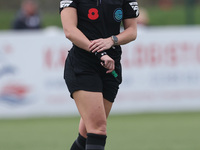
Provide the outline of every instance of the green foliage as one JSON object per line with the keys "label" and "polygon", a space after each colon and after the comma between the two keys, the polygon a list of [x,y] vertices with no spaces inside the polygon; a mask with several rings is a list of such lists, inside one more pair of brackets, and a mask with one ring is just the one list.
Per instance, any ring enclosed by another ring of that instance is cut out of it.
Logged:
{"label": "green foliage", "polygon": [[10,29],[12,25],[13,20],[15,16],[15,12],[14,11],[10,11],[6,10],[7,11],[1,10],[0,11],[0,30],[5,29]]}
{"label": "green foliage", "polygon": [[[149,19],[150,21],[149,25],[153,26],[156,25],[184,25],[188,23],[188,18],[189,20],[193,19],[193,23],[191,24],[200,24],[200,6],[198,5],[197,5],[193,8],[189,8],[183,5],[175,5],[170,8],[166,9],[162,9],[156,6],[146,7],[148,8],[146,8],[149,15]],[[62,27],[60,19],[60,15],[59,15],[58,11],[48,11],[50,12],[45,11],[40,14],[42,14],[43,26],[44,28],[50,26],[55,26]],[[0,12],[0,30],[10,29],[11,28],[11,24],[16,14],[15,15],[16,12],[12,10],[10,11],[1,9]]]}
{"label": "green foliage", "polygon": [[46,12],[46,14],[45,12],[43,16],[42,14],[43,26],[44,28],[50,26],[55,26],[62,27],[61,22],[60,16],[59,12],[54,13],[52,12]]}
{"label": "green foliage", "polygon": [[[200,130],[199,131],[200,123],[200,111],[195,113],[183,113],[149,114],[117,115],[110,116],[108,120],[108,137],[107,142],[106,149],[111,150],[190,150],[199,150],[200,148],[199,140]],[[62,118],[48,118],[30,119],[8,120],[0,120],[0,149],[5,150],[49,150],[64,149],[68,150],[73,142],[76,138],[78,134],[78,129],[79,117],[69,118]]]}
{"label": "green foliage", "polygon": [[[194,24],[200,24],[200,6],[198,5],[191,9],[188,8],[183,5],[177,5],[167,9],[162,9],[156,6],[146,7],[148,8],[146,8],[149,15],[150,20],[150,24],[148,24],[152,26],[157,25],[183,25],[187,24],[188,19],[193,19]],[[44,28],[50,26],[55,26],[62,27],[60,19],[60,15],[59,15],[58,11],[48,11],[50,12],[45,11],[40,14],[42,14],[43,26]],[[16,14],[15,13],[17,12],[13,11],[10,11],[1,9],[0,12],[0,30],[6,30],[11,28],[11,24]]]}
{"label": "green foliage", "polygon": [[191,10],[184,6],[174,6],[170,8],[166,9],[162,9],[158,7],[154,6],[156,7],[151,7],[147,8],[148,14],[149,12],[150,25],[184,25],[188,23],[187,20],[190,18],[194,18],[194,20],[193,24],[200,24],[200,7],[198,6],[197,6],[192,9]]}

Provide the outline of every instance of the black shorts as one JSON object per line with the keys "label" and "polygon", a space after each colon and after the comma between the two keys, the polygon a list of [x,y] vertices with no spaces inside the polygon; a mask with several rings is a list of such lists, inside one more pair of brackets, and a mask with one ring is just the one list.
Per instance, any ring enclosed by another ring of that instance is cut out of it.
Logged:
{"label": "black shorts", "polygon": [[83,52],[79,53],[75,52],[77,51],[76,49],[72,48],[69,53],[66,60],[65,65],[64,74],[64,78],[72,98],[73,98],[72,94],[76,91],[81,90],[95,92],[102,92],[104,98],[111,102],[114,102],[114,100],[117,94],[119,87],[119,86],[122,81],[122,76],[121,65],[120,61],[115,61],[115,70],[118,76],[116,77],[110,73],[108,74],[106,73],[106,69],[102,66],[101,65],[98,59],[94,55],[87,52],[83,50],[80,50]]}

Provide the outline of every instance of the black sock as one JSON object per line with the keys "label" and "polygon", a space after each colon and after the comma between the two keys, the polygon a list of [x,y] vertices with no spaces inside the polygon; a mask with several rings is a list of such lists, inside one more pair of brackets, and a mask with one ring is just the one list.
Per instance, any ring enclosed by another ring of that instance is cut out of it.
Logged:
{"label": "black sock", "polygon": [[79,136],[78,137],[74,142],[70,150],[85,150],[86,141],[86,137],[85,139],[79,132]]}
{"label": "black sock", "polygon": [[84,150],[104,150],[105,144],[106,144],[106,140],[107,136],[105,135],[101,135],[89,133],[88,132],[87,137],[88,135],[86,143],[86,149]]}

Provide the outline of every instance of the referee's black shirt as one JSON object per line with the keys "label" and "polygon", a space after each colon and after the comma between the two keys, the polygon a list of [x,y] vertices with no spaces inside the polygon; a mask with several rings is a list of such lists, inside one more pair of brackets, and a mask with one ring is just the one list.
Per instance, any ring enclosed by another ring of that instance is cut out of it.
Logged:
{"label": "referee's black shirt", "polygon": [[[61,0],[60,3],[60,13],[64,8],[69,7],[73,7],[77,9],[78,21],[78,28],[89,40],[93,40],[101,38],[106,38],[120,33],[120,25],[122,20],[125,19],[130,18],[134,18],[138,17],[139,13],[138,5],[136,1],[137,0]],[[120,46],[118,47],[120,52],[121,50]]]}
{"label": "referee's black shirt", "polygon": [[68,7],[73,7],[77,9],[78,21],[78,27],[84,34],[89,40],[92,40],[100,38],[105,38],[110,37],[110,36],[119,34],[120,30],[121,19],[122,20],[128,18],[136,18],[139,14],[138,10],[138,6],[136,0],[61,0],[60,5],[60,12],[63,8]]}

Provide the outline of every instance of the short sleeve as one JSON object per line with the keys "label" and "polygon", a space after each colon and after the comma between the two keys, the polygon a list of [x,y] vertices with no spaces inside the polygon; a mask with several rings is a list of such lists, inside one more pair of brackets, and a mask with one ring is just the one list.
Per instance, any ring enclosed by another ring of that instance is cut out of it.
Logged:
{"label": "short sleeve", "polygon": [[124,0],[123,9],[124,16],[123,19],[132,18],[137,18],[139,15],[139,9],[138,4],[136,0]]}
{"label": "short sleeve", "polygon": [[64,8],[68,7],[72,7],[77,8],[78,2],[78,0],[60,0],[60,4],[59,11],[60,13]]}

